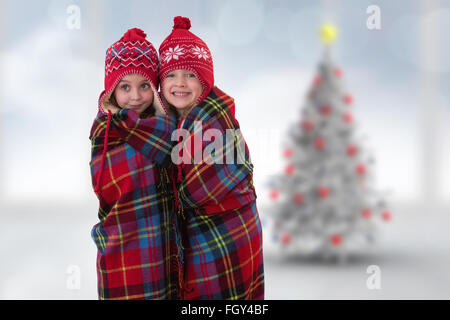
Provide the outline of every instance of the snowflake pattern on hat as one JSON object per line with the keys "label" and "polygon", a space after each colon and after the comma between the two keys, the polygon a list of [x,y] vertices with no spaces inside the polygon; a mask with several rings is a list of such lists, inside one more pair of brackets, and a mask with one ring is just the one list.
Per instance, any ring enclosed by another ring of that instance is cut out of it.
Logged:
{"label": "snowflake pattern on hat", "polygon": [[178,57],[184,54],[183,50],[181,49],[179,45],[178,45],[174,48],[170,48],[166,51],[163,54],[162,52],[163,59],[165,62],[169,62],[172,59],[178,60]]}
{"label": "snowflake pattern on hat", "polygon": [[168,47],[165,51],[161,52],[161,57],[162,57],[160,62],[161,66],[163,66],[170,62],[172,59],[176,60],[180,60],[181,57],[187,59],[192,58],[202,60],[205,62],[212,62],[211,58],[211,54],[207,48],[198,46],[199,45],[193,45],[183,44],[181,45],[177,45],[174,47]]}
{"label": "snowflake pattern on hat", "polygon": [[196,47],[192,49],[192,53],[194,53],[199,58],[204,58],[202,59],[207,60],[209,57],[209,53],[203,48],[201,48],[197,46]]}

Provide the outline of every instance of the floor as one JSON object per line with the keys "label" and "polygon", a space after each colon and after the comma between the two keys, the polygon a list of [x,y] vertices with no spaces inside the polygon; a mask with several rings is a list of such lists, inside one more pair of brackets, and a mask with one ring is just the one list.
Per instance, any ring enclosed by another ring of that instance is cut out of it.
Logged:
{"label": "floor", "polygon": [[[327,263],[296,258],[282,258],[271,243],[269,229],[264,234],[264,242],[266,289],[266,299],[450,299],[450,227],[450,209],[444,208],[429,210],[423,214],[417,209],[405,206],[399,206],[394,209],[394,219],[381,230],[381,238],[374,248],[360,256],[349,259],[346,263]],[[97,299],[95,265],[96,249],[90,237],[90,229],[96,222],[96,205],[64,206],[24,206],[2,209],[0,219],[2,230],[0,237],[2,261],[0,265],[0,299]],[[367,268],[372,265],[377,265],[379,277],[375,287],[367,284],[369,278],[373,280],[373,274],[368,273]]]}

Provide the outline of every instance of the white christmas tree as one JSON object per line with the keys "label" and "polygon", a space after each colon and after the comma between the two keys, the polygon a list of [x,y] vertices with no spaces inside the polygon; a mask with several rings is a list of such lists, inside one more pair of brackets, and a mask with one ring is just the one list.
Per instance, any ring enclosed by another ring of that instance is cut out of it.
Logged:
{"label": "white christmas tree", "polygon": [[302,116],[299,122],[291,126],[283,153],[287,163],[283,172],[270,181],[270,194],[273,204],[268,213],[273,223],[272,231],[276,245],[284,252],[310,256],[344,259],[352,252],[373,243],[376,238],[377,223],[391,220],[391,213],[387,210],[385,201],[381,199],[373,188],[373,158],[364,150],[356,133],[356,126],[353,115],[354,99],[343,87],[343,71],[332,61],[331,46],[337,36],[337,28],[328,24],[321,27],[321,36],[324,43],[324,54],[306,101],[302,109]]}

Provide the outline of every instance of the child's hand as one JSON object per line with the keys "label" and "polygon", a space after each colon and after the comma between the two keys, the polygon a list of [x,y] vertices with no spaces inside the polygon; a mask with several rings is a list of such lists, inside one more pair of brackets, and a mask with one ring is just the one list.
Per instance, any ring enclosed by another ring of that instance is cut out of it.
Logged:
{"label": "child's hand", "polygon": [[114,105],[108,101],[104,101],[102,104],[102,108],[105,113],[108,113],[108,111],[111,111],[112,114],[114,114],[120,110],[120,108]]}

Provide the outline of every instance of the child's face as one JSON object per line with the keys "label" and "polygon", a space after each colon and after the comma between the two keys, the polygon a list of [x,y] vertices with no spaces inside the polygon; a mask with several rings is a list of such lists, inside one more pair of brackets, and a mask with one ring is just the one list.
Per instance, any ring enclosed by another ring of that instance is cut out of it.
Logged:
{"label": "child's face", "polygon": [[123,77],[118,84],[114,92],[115,98],[117,103],[121,108],[126,109],[130,109],[135,110],[139,115],[150,106],[153,102],[154,97],[154,93],[152,89],[148,80],[142,76],[138,74],[130,74]]}
{"label": "child's face", "polygon": [[203,87],[201,83],[194,73],[188,70],[174,70],[168,73],[162,84],[162,93],[167,102],[176,108],[177,108],[180,113],[183,114],[190,110],[195,104],[197,100],[203,92]]}

